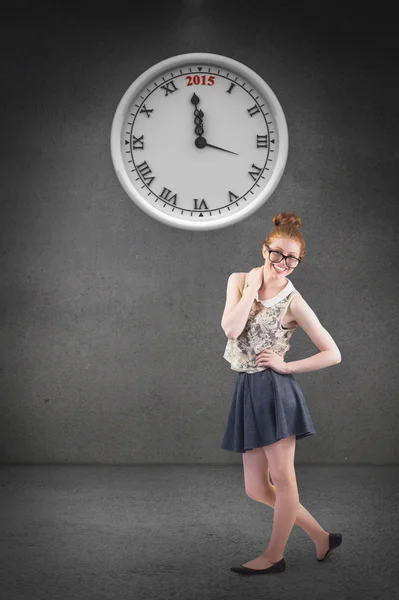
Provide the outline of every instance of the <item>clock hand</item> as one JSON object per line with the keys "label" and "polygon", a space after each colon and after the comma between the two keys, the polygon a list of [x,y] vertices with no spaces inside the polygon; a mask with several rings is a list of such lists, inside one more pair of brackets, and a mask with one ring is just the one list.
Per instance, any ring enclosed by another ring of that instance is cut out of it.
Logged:
{"label": "clock hand", "polygon": [[237,155],[237,153],[230,151],[208,143],[206,139],[202,135],[204,131],[202,121],[204,114],[201,110],[197,111],[197,106],[200,101],[199,97],[194,93],[191,98],[191,102],[195,107],[194,115],[195,115],[194,121],[196,125],[195,132],[198,136],[195,141],[195,144],[197,148],[201,149],[207,146],[223,151]]}
{"label": "clock hand", "polygon": [[198,96],[194,93],[191,99],[191,103],[195,106],[194,114],[195,116],[194,120],[195,126],[196,124],[195,131],[196,135],[201,137],[204,132],[202,118],[203,120],[204,114],[201,110],[197,110],[197,106],[200,100]]}
{"label": "clock hand", "polygon": [[195,140],[195,144],[197,148],[201,149],[207,146],[224,151],[230,153],[237,155],[239,154],[226,149],[210,144],[207,141],[204,137],[200,136]]}

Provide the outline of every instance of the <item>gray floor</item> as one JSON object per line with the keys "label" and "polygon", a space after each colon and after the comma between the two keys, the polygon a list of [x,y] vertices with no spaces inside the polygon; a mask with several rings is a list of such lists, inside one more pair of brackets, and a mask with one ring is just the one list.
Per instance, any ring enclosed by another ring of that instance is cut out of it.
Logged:
{"label": "gray floor", "polygon": [[185,465],[127,466],[7,466],[0,467],[0,554],[1,600],[39,599],[108,600],[130,598],[136,600],[199,599],[265,599],[270,600],[301,599],[390,600],[399,598],[399,466],[296,466],[300,501],[329,532],[343,532],[343,544],[322,563],[317,562],[313,541],[295,524],[285,550],[286,572],[273,575],[243,576],[230,571],[230,565],[246,563],[264,551],[270,538],[274,510],[247,497],[244,492],[242,466]]}

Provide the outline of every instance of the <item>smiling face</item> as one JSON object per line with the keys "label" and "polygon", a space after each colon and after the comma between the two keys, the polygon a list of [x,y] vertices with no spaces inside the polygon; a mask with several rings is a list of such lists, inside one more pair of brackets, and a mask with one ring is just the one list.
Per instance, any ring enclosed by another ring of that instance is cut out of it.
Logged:
{"label": "smiling face", "polygon": [[[269,245],[269,249],[280,252],[286,256],[292,256],[300,259],[301,243],[286,237],[274,237]],[[268,249],[264,245],[262,252],[265,259],[265,264],[266,272],[270,273],[274,279],[282,279],[289,275],[294,271],[295,267],[287,267],[284,259],[276,263],[270,261]]]}

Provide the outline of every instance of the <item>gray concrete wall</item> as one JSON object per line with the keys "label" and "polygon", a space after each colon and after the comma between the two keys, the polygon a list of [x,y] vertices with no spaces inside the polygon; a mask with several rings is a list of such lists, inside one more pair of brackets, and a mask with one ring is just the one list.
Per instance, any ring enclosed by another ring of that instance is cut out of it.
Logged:
{"label": "gray concrete wall", "polygon": [[[325,370],[295,375],[306,398],[318,435],[297,442],[297,463],[398,463],[399,453],[397,430],[399,408],[396,343],[398,294],[398,95],[394,49],[394,21],[382,10],[329,7],[310,2],[294,9],[289,3],[271,7],[255,2],[191,2],[136,8],[139,3],[53,7],[51,3],[18,2],[18,8],[8,8],[1,23],[2,66],[1,223],[1,282],[0,461],[4,463],[236,463],[242,457],[219,449],[236,376],[222,356],[227,340],[220,326],[228,274],[262,265],[260,243],[271,228],[273,215],[282,210],[295,210],[302,218],[308,253],[305,262],[290,278],[340,347],[343,362]],[[199,233],[174,229],[150,218],[131,201],[121,187],[112,166],[109,141],[111,124],[118,102],[132,81],[152,64],[175,54],[208,51],[229,56],[246,64],[267,80],[283,106],[291,138],[287,167],[277,190],[261,209],[241,223],[215,231]],[[305,358],[318,351],[302,330],[296,330],[287,360]]]}

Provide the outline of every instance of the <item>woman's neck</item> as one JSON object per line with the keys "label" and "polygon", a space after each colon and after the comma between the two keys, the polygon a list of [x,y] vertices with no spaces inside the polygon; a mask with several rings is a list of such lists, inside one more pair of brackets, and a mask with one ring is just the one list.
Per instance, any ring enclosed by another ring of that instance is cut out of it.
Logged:
{"label": "woman's neck", "polygon": [[273,296],[277,294],[284,289],[288,281],[286,277],[281,277],[277,278],[269,271],[265,272],[265,267],[263,273],[263,281],[262,286],[258,289],[258,294],[264,293],[268,295],[272,294]]}

